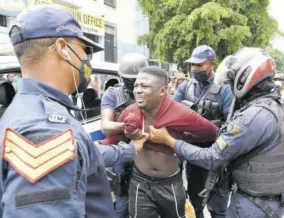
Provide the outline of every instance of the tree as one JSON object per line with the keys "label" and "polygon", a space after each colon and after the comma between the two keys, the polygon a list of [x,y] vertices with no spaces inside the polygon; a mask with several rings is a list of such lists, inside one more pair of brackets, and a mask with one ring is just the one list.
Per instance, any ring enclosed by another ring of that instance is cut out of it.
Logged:
{"label": "tree", "polygon": [[269,0],[174,0],[140,0],[140,4],[143,14],[149,17],[150,33],[141,36],[138,40],[138,44],[146,44],[154,56],[159,57],[161,61],[165,61],[171,63],[177,63],[180,68],[185,69],[184,61],[189,57],[195,47],[202,44],[206,44],[215,49],[219,61],[228,55],[234,53],[240,48],[244,46],[264,47],[269,44],[270,39],[278,30],[277,22],[269,16],[268,11]]}
{"label": "tree", "polygon": [[271,47],[270,46],[267,50],[268,52],[274,60],[275,64],[276,64],[276,68],[278,73],[284,73],[284,53],[277,50]]}

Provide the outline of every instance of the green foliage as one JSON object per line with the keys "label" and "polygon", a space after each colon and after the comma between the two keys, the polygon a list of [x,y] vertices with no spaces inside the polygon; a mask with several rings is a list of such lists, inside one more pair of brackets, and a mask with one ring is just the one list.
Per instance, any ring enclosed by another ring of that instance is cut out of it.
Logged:
{"label": "green foliage", "polygon": [[280,73],[284,73],[284,53],[272,48],[273,47],[269,47],[267,50],[268,52],[273,58],[276,65],[277,72]]}
{"label": "green foliage", "polygon": [[190,56],[195,47],[202,44],[206,44],[215,49],[218,58],[217,63],[228,55],[233,53],[243,46],[260,47],[264,47],[268,45],[271,37],[278,32],[278,26],[276,21],[269,16],[268,11],[269,0],[173,0],[140,0],[140,4],[142,11],[149,19],[150,29],[149,33],[140,37],[137,43],[147,45],[153,55],[160,58],[160,60],[172,63],[177,63],[180,68],[185,69],[184,61]]}

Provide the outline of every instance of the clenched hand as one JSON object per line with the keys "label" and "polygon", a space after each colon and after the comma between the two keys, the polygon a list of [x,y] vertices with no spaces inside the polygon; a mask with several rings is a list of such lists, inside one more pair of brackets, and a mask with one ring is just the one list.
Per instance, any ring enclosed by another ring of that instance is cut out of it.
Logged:
{"label": "clenched hand", "polygon": [[130,144],[134,145],[136,152],[140,152],[141,151],[143,147],[145,142],[148,140],[149,136],[149,134],[146,134],[141,137],[142,138],[136,139],[131,141]]}
{"label": "clenched hand", "polygon": [[175,139],[170,135],[165,127],[158,129],[155,128],[151,125],[149,126],[150,140],[156,143],[159,143],[166,144],[171,147],[174,147]]}

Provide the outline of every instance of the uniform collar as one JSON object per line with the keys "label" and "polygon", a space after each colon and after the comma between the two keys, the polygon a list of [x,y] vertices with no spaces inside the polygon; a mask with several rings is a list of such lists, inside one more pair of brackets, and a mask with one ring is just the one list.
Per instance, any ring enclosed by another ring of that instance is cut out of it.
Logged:
{"label": "uniform collar", "polygon": [[68,105],[73,106],[73,104],[70,98],[62,92],[38,80],[28,78],[24,78],[19,80],[19,86],[18,93],[22,94],[26,94],[41,95],[59,102],[61,102]]}

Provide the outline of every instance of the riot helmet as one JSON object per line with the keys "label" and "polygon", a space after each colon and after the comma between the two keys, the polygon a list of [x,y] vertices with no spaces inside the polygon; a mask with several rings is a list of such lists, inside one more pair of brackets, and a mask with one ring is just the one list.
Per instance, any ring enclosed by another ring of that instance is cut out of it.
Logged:
{"label": "riot helmet", "polygon": [[118,74],[122,79],[126,89],[130,92],[133,92],[135,80],[136,80],[138,73],[140,69],[149,65],[147,59],[143,54],[137,53],[126,53],[122,58],[120,62],[120,66]]}
{"label": "riot helmet", "polygon": [[234,94],[238,99],[242,99],[246,97],[252,89],[259,88],[267,92],[272,91],[275,85],[272,80],[275,75],[275,65],[272,58],[261,48],[253,48],[245,47],[236,52],[226,63],[227,68],[228,66],[227,76],[232,82],[233,87],[232,88]]}

